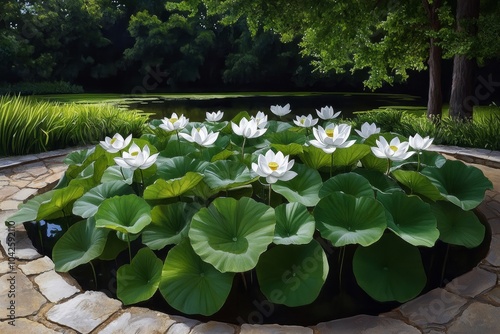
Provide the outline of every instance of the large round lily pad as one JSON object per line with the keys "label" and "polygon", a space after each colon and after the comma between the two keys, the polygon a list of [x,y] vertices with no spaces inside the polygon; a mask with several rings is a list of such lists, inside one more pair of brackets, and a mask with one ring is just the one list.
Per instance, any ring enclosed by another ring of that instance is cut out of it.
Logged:
{"label": "large round lily pad", "polygon": [[275,220],[274,209],[262,203],[257,202],[250,198],[244,197],[238,200],[231,198],[218,198],[213,201],[208,208],[203,208],[194,215],[190,226],[189,235],[194,251],[205,261],[211,264],[222,272],[243,272],[254,268],[257,263],[259,257],[273,240],[275,227]]}

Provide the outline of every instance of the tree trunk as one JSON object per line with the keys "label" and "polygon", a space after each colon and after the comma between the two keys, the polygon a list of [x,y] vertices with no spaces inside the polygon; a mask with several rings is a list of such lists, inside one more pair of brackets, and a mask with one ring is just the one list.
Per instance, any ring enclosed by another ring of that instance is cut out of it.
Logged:
{"label": "tree trunk", "polygon": [[[442,99],[441,76],[441,72],[442,51],[441,47],[437,45],[437,40],[431,37],[430,41],[428,65],[429,67],[429,85],[427,111],[427,117],[435,121],[439,121],[442,113]],[[436,0],[432,1],[426,0],[422,0],[423,6],[427,13],[431,29],[437,32],[440,28],[440,24],[438,16],[438,11],[441,6],[442,0]]]}
{"label": "tree trunk", "polygon": [[[474,99],[474,89],[473,84],[476,65],[475,60],[467,58],[467,55],[455,55],[454,58],[452,85],[449,114],[455,120],[464,121],[468,121],[472,120],[473,114],[473,107],[478,98]],[[458,0],[456,16],[457,26],[457,31],[460,32],[464,31],[463,19],[469,19],[478,18],[479,14],[479,0]],[[472,35],[477,34],[477,26],[473,25],[468,33]]]}
{"label": "tree trunk", "polygon": [[428,63],[429,67],[429,87],[428,96],[427,113],[427,117],[434,121],[438,121],[441,117],[442,111],[442,99],[441,76],[441,72],[442,49],[435,44],[435,40],[431,38],[430,45],[430,51]]}

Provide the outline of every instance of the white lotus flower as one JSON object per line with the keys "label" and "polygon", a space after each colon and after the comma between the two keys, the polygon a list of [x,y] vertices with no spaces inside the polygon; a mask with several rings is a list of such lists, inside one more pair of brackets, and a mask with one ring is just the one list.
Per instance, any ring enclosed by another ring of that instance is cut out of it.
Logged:
{"label": "white lotus flower", "polygon": [[414,149],[417,151],[422,151],[427,149],[432,143],[434,138],[429,138],[431,137],[427,136],[423,138],[417,133],[414,137],[410,136],[409,139],[409,145]]}
{"label": "white lotus flower", "polygon": [[379,133],[381,129],[377,127],[375,123],[368,124],[370,123],[366,122],[361,125],[361,130],[355,130],[358,134],[361,137],[365,139],[369,137],[374,134]]}
{"label": "white lotus flower", "polygon": [[293,121],[297,126],[302,127],[308,128],[313,126],[317,124],[318,120],[319,119],[313,119],[311,114],[306,116],[297,116],[295,121],[294,119]]}
{"label": "white lotus flower", "polygon": [[379,158],[388,159],[392,161],[400,161],[404,160],[408,158],[416,152],[412,151],[408,152],[409,142],[400,142],[399,138],[395,137],[388,143],[386,139],[381,135],[378,140],[376,140],[377,147],[370,147],[374,155]]}
{"label": "white lotus flower", "polygon": [[220,111],[214,112],[206,112],[206,121],[209,122],[217,122],[221,120],[224,114],[224,113],[219,110]]}
{"label": "white lotus flower", "polygon": [[259,129],[257,123],[254,119],[248,120],[246,118],[242,118],[239,123],[239,125],[235,124],[236,123],[231,122],[232,129],[234,133],[245,138],[256,138],[262,135],[266,132],[267,129]]}
{"label": "white lotus flower", "polygon": [[156,161],[157,157],[160,153],[156,153],[150,156],[150,150],[147,145],[141,150],[138,145],[133,142],[128,151],[123,152],[121,157],[115,157],[114,159],[117,165],[121,167],[126,168],[133,170],[140,169],[146,169],[153,165]]}
{"label": "white lotus flower", "polygon": [[291,180],[293,178],[298,174],[290,170],[294,164],[294,160],[289,161],[289,155],[285,156],[280,151],[275,154],[272,150],[268,150],[265,155],[260,154],[258,158],[258,164],[252,162],[252,168],[255,173],[262,177],[265,177],[267,182],[270,184],[277,182],[278,180],[285,181]]}
{"label": "white lotus flower", "polygon": [[104,141],[100,141],[100,145],[108,152],[111,153],[115,153],[123,149],[128,146],[132,138],[132,135],[130,135],[125,139],[118,133],[117,133],[111,138],[106,136]]}
{"label": "white lotus flower", "polygon": [[346,124],[335,125],[330,123],[324,130],[320,125],[318,128],[313,128],[313,132],[315,139],[310,141],[312,145],[323,150],[324,152],[329,154],[334,152],[338,148],[344,148],[352,146],[355,142],[355,140],[347,141],[351,131],[351,126]]}
{"label": "white lotus flower", "polygon": [[188,124],[189,120],[184,115],[176,116],[178,115],[174,112],[170,118],[166,118],[166,117],[161,120],[163,124],[160,124],[159,127],[169,132],[182,130]]}
{"label": "white lotus flower", "polygon": [[279,105],[272,105],[270,108],[271,112],[276,115],[282,117],[280,116],[284,116],[290,113],[291,112],[290,108],[290,104],[287,104],[283,107]]}
{"label": "white lotus flower", "polygon": [[316,108],[316,111],[319,117],[324,120],[328,120],[337,118],[340,115],[341,111],[339,111],[335,113],[333,108],[330,106],[325,106],[324,108],[323,106],[319,112]]}
{"label": "white lotus flower", "polygon": [[214,133],[212,132],[211,131],[209,135],[207,128],[204,126],[200,128],[195,128],[194,126],[191,131],[191,135],[190,135],[183,133],[179,133],[179,137],[180,136],[190,142],[192,142],[196,143],[201,146],[207,147],[212,145],[217,139],[219,134],[219,132]]}
{"label": "white lotus flower", "polygon": [[255,120],[257,124],[258,128],[262,129],[265,128],[266,125],[268,120],[268,116],[262,112],[260,110],[255,117],[253,116],[251,116],[251,120]]}

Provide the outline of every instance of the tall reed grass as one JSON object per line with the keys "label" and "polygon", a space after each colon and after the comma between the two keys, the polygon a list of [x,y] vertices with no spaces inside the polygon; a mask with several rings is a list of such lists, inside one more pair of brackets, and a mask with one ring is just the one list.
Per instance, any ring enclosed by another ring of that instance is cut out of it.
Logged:
{"label": "tall reed grass", "polygon": [[123,110],[108,104],[64,104],[33,100],[32,98],[16,96],[12,97],[4,96],[0,98],[0,156],[18,155],[35,153],[78,145],[93,144],[107,136],[117,133],[124,135],[133,134],[135,138],[142,135],[148,118],[148,114],[135,110]]}

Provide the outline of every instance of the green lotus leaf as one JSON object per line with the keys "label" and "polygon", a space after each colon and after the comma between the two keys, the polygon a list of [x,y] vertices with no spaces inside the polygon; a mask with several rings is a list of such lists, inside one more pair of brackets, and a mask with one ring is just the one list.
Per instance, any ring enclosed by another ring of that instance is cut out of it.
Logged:
{"label": "green lotus leaf", "polygon": [[334,192],[339,191],[351,195],[355,197],[362,197],[362,196],[374,198],[374,192],[370,183],[367,179],[358,174],[350,172],[352,173],[339,174],[333,177],[326,181],[321,188],[319,192],[319,197],[323,198]]}
{"label": "green lotus leaf", "polygon": [[211,162],[215,162],[221,160],[225,160],[234,155],[234,152],[230,150],[226,149],[225,149],[212,156],[211,161]]}
{"label": "green lotus leaf", "polygon": [[104,172],[100,181],[104,183],[108,182],[117,181],[122,181],[130,185],[133,183],[134,171],[130,169],[121,167],[116,165],[107,168]]}
{"label": "green lotus leaf", "polygon": [[39,207],[36,219],[37,220],[58,218],[66,215],[67,214],[71,213],[73,203],[84,194],[85,190],[82,186],[74,186],[70,185],[70,186],[63,188],[55,190],[52,194],[50,200],[42,202]]}
{"label": "green lotus leaf", "polygon": [[286,245],[291,244],[307,244],[312,240],[315,229],[315,223],[314,218],[303,204],[295,202],[278,205],[275,209],[276,225],[274,238],[273,242],[276,244],[282,244]]}
{"label": "green lotus leaf", "polygon": [[[107,239],[104,249],[99,257],[100,260],[110,261],[111,260],[115,260],[119,254],[128,248],[127,239],[123,240],[117,236],[118,231],[114,233],[109,233]],[[99,229],[102,230],[108,230],[106,229]]]}
{"label": "green lotus leaf", "polygon": [[362,176],[368,180],[373,188],[379,192],[386,193],[403,192],[400,186],[392,179],[383,173],[375,170],[371,170],[359,168],[356,168],[353,172]]}
{"label": "green lotus leaf", "polygon": [[480,221],[473,211],[465,211],[449,202],[439,201],[431,204],[432,211],[437,219],[437,227],[440,233],[439,239],[449,244],[464,246],[468,248],[473,248],[479,246],[483,241],[485,234],[485,227]]}
{"label": "green lotus leaf", "polygon": [[405,186],[410,189],[411,193],[415,193],[420,194],[434,201],[442,199],[443,197],[440,192],[435,185],[431,182],[429,178],[415,171],[397,170],[392,173],[392,174],[396,180]]}
{"label": "green lotus leaf", "polygon": [[161,260],[157,258],[153,251],[147,247],[139,250],[132,260],[130,264],[122,265],[117,272],[117,297],[126,305],[132,304],[150,299],[155,293],[159,286],[161,278],[163,264]]}
{"label": "green lotus leaf", "polygon": [[93,188],[77,200],[75,202],[73,206],[73,214],[81,216],[83,218],[87,218],[94,215],[96,213],[99,206],[105,199],[120,195],[125,195],[134,193],[128,184],[123,181],[113,181],[101,184]]}
{"label": "green lotus leaf", "polygon": [[288,181],[279,181],[272,185],[272,190],[282,195],[290,202],[298,202],[308,206],[313,206],[317,204],[319,200],[319,191],[323,183],[320,175],[318,171],[301,164],[296,164],[291,168],[299,175]]}
{"label": "green lotus leaf", "polygon": [[94,153],[94,149],[83,149],[81,150],[77,150],[70,153],[64,158],[63,162],[68,165],[82,165],[89,156],[93,153]]}
{"label": "green lotus leaf", "polygon": [[161,293],[167,302],[176,309],[186,314],[194,314],[211,315],[218,311],[223,305],[227,298],[231,290],[234,273],[222,273],[211,265],[203,261],[193,250],[188,240],[186,238],[168,252],[163,268],[159,288]]}
{"label": "green lotus leaf", "polygon": [[300,154],[299,156],[302,162],[306,165],[313,169],[317,170],[323,167],[331,165],[331,155],[326,153],[321,149],[311,146],[303,147],[304,153]]}
{"label": "green lotus leaf", "polygon": [[72,179],[69,182],[68,186],[78,186],[83,187],[85,191],[87,191],[96,186],[100,184],[102,176],[108,167],[108,163],[107,159],[105,155],[101,156],[86,167],[82,172]]}
{"label": "green lotus leaf", "polygon": [[368,246],[379,240],[387,226],[387,220],[384,208],[381,203],[372,198],[366,197],[361,197],[357,198],[353,196],[338,192],[327,196],[320,200],[313,212],[315,219],[317,228],[323,237],[331,241],[334,246],[339,247],[351,244],[359,244],[363,246]]}
{"label": "green lotus leaf", "polygon": [[100,205],[95,215],[96,223],[96,227],[102,227],[115,230],[127,234],[136,234],[142,231],[144,227],[148,225],[151,221],[151,217],[150,208],[147,202],[142,198],[136,195],[132,194],[130,195],[116,196],[112,198],[106,199]]}
{"label": "green lotus leaf", "polygon": [[224,190],[248,184],[258,179],[258,176],[254,177],[249,169],[245,165],[238,162],[223,160],[212,163],[205,169],[204,173],[205,177],[204,180],[211,189]]}
{"label": "green lotus leaf", "polygon": [[250,198],[244,197],[238,200],[231,198],[218,198],[213,201],[208,208],[203,208],[193,216],[189,232],[189,237],[194,250],[204,261],[209,263],[222,272],[243,272],[254,268],[260,255],[266,250],[268,245],[273,241],[275,226],[275,216],[274,209],[262,203],[257,202]]}
{"label": "green lotus leaf", "polygon": [[183,177],[166,181],[162,179],[158,179],[151,185],[147,187],[144,191],[144,199],[150,200],[170,198],[179,196],[185,193],[189,190],[193,188],[203,179],[203,175],[198,173],[188,172]]}
{"label": "green lotus leaf", "polygon": [[296,132],[290,131],[270,132],[269,129],[266,133],[266,137],[271,143],[271,147],[275,148],[277,151],[281,151],[285,155],[297,155],[303,153],[303,145],[306,141],[305,135]]}
{"label": "green lotus leaf", "polygon": [[52,190],[45,193],[36,196],[30,199],[25,203],[20,204],[17,212],[10,216],[6,221],[13,221],[17,225],[27,222],[36,221],[38,215],[38,211],[42,203],[50,201],[56,190]]}
{"label": "green lotus leaf", "polygon": [[374,299],[381,302],[392,301],[405,302],[415,297],[422,291],[426,284],[427,280],[418,248],[409,244],[397,236],[392,233],[386,233],[379,241],[372,245],[367,247],[358,247],[353,258],[353,271],[358,285],[369,295]]}
{"label": "green lotus leaf", "polygon": [[157,173],[160,178],[167,180],[181,178],[189,172],[198,173],[203,173],[205,169],[209,164],[207,161],[203,161],[195,159],[185,156],[180,156],[167,159],[159,159],[157,163],[158,167]]}
{"label": "green lotus leaf", "polygon": [[350,166],[355,164],[371,152],[370,146],[363,144],[355,144],[346,148],[342,148],[335,150],[333,154],[334,156],[334,166]]}
{"label": "green lotus leaf", "polygon": [[298,155],[303,153],[304,146],[300,144],[292,143],[290,144],[285,144],[287,145],[281,144],[271,144],[271,147],[278,151],[280,151],[285,155]]}
{"label": "green lotus leaf", "polygon": [[52,252],[52,258],[55,264],[55,270],[62,272],[66,272],[82,264],[87,263],[100,256],[104,249],[109,231],[110,230],[96,228],[94,218],[89,219],[75,223],[64,233],[54,246]]}
{"label": "green lotus leaf", "polygon": [[[176,157],[180,157],[187,156],[187,155],[196,151],[196,147],[191,143],[181,141],[179,142],[176,140],[172,140],[167,143],[167,144],[166,148],[160,152],[159,159],[161,161],[160,157],[172,158]],[[171,137],[174,138],[175,136]]]}
{"label": "green lotus leaf", "polygon": [[312,303],[318,296],[328,275],[329,269],[327,257],[320,244],[313,239],[309,244],[299,245],[279,245],[268,250],[262,255],[256,268],[257,276],[261,290],[268,300],[277,304],[283,304],[290,307],[305,305]]}
{"label": "green lotus leaf", "polygon": [[408,196],[403,193],[395,193],[393,194],[380,194],[376,197],[390,213],[391,217],[388,221],[388,228],[405,241],[415,246],[433,247],[439,236],[436,218],[433,214],[428,203],[423,202],[418,196]]}
{"label": "green lotus leaf", "polygon": [[146,226],[142,233],[142,242],[150,248],[154,250],[159,250],[170,244],[178,244],[182,238],[187,236],[190,221],[193,215],[198,211],[199,207],[194,204],[188,204],[183,202],[171,203],[173,204],[155,206],[151,212],[152,222],[150,225]]}
{"label": "green lotus leaf", "polygon": [[469,210],[475,208],[483,201],[486,189],[493,189],[492,183],[486,178],[481,170],[475,167],[467,165],[460,161],[456,161],[448,160],[441,168],[427,167],[422,170],[422,174],[426,175],[438,189],[446,200],[460,207],[465,210]]}
{"label": "green lotus leaf", "polygon": [[387,171],[389,162],[387,159],[382,159],[377,157],[372,153],[370,153],[364,157],[360,160],[363,167],[368,171],[376,171],[381,173],[385,173]]}

